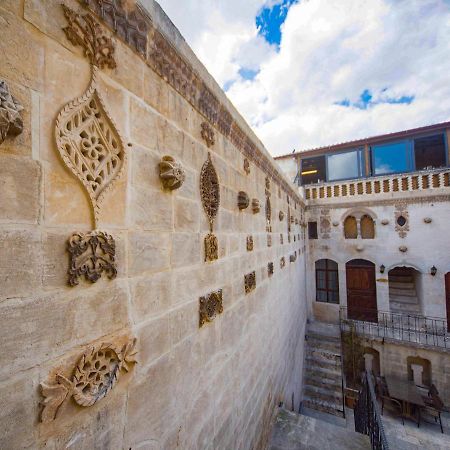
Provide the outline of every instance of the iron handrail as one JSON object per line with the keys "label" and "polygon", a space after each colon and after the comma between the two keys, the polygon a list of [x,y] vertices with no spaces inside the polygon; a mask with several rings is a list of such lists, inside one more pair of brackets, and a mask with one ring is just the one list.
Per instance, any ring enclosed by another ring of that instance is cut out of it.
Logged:
{"label": "iron handrail", "polygon": [[358,309],[349,316],[348,307],[340,307],[339,314],[341,331],[349,331],[351,324],[355,329],[356,333],[363,336],[371,338],[375,337],[395,340],[428,346],[443,348],[450,348],[450,345],[448,341],[450,336],[447,332],[447,320],[411,314],[404,314],[373,310]]}
{"label": "iron handrail", "polygon": [[371,374],[366,371],[363,376],[361,389],[359,392],[354,411],[355,431],[369,436],[371,446],[373,450],[389,450],[389,445],[386,436],[374,388]]}

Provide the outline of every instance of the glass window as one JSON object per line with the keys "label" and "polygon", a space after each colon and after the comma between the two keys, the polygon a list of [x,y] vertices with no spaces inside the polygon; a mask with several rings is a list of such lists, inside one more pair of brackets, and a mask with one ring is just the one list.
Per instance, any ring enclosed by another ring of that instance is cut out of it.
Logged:
{"label": "glass window", "polygon": [[348,179],[357,178],[361,176],[360,172],[359,153],[358,151],[354,151],[350,152],[335,154],[327,155],[328,181]]}
{"label": "glass window", "polygon": [[339,289],[338,270],[338,266],[336,262],[328,259],[317,260],[315,264],[316,274],[316,301],[321,302],[334,303],[339,304]]}
{"label": "glass window", "polygon": [[437,135],[429,136],[417,139],[414,140],[414,149],[415,165],[417,170],[421,170],[429,168],[437,168],[446,166],[446,147],[443,133]]}
{"label": "glass window", "polygon": [[356,218],[352,216],[349,216],[345,219],[344,224],[344,235],[346,239],[356,239],[358,234],[357,227],[357,223]]}
{"label": "glass window", "polygon": [[405,172],[410,170],[409,155],[409,147],[407,141],[378,145],[372,146],[373,164],[373,174],[378,175],[394,173]]}
{"label": "glass window", "polygon": [[302,185],[313,183],[316,183],[320,181],[326,181],[325,155],[316,157],[303,159],[301,161],[301,177]]}

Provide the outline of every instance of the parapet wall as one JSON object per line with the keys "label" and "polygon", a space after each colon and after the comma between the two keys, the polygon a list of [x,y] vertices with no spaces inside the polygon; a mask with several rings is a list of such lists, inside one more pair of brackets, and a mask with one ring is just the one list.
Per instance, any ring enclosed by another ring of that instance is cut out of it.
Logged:
{"label": "parapet wall", "polygon": [[0,449],[46,448],[169,449],[239,449],[264,448],[275,406],[281,401],[298,408],[302,382],[303,340],[306,317],[305,288],[305,245],[301,230],[305,205],[287,180],[155,2],[127,2],[124,10],[118,1],[64,0],[65,9],[54,0],[5,1],[0,4],[0,79],[5,82],[0,91],[0,338],[3,343],[0,370]]}

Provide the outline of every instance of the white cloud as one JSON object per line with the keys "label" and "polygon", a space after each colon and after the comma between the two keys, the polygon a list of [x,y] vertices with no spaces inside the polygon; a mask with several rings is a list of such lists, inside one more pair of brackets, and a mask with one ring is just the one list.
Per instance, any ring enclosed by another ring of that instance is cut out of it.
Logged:
{"label": "white cloud", "polygon": [[[273,155],[289,153],[294,149],[304,149],[437,122],[450,119],[450,3],[446,0],[304,0],[290,7],[283,29],[279,53],[256,34],[255,17],[261,6],[268,3],[263,0],[186,0],[180,4],[179,0],[161,0],[160,4],[180,30],[199,57],[221,85],[234,81],[227,93],[238,109],[248,121]],[[345,99],[355,104],[365,89],[370,89],[375,104],[366,109],[341,106],[334,104]],[[239,69],[244,68],[261,70],[253,80],[244,80],[239,75]],[[411,104],[390,104],[385,101],[404,96],[415,96]]]}

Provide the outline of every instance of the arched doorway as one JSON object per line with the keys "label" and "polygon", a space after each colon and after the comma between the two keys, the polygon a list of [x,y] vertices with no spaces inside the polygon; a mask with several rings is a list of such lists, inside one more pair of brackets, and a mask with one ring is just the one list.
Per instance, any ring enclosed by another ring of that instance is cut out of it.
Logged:
{"label": "arched doorway", "polygon": [[375,270],[375,265],[369,261],[361,259],[355,259],[346,263],[347,300],[348,314],[349,319],[360,320],[374,322],[378,322],[376,289]]}
{"label": "arched doorway", "polygon": [[390,312],[400,314],[421,315],[421,310],[420,294],[421,288],[421,281],[420,272],[411,267],[401,266],[392,268],[388,273],[389,289],[389,302]]}
{"label": "arched doorway", "polygon": [[450,272],[447,272],[445,276],[445,285],[446,301],[447,321],[447,331],[450,332]]}

